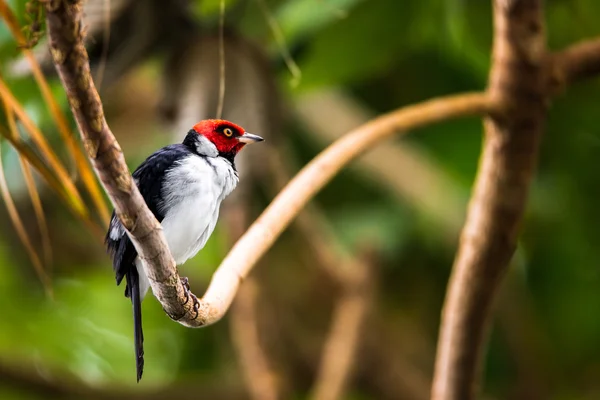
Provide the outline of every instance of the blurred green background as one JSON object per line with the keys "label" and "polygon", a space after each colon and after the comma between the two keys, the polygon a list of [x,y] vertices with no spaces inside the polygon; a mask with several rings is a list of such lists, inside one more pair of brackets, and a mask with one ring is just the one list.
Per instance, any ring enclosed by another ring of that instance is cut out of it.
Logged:
{"label": "blurred green background", "polygon": [[[280,106],[271,125],[272,151],[286,150],[292,171],[310,160],[337,136],[369,117],[439,95],[484,89],[490,64],[491,32],[491,2],[478,0],[304,0],[226,1],[228,33],[249,41],[266,54],[266,80],[276,84],[278,97],[262,93],[257,101]],[[110,263],[100,241],[67,211],[48,187],[39,183],[53,250],[52,272],[55,300],[48,300],[4,208],[0,209],[0,399],[91,398],[119,398],[119,392],[146,398],[170,398],[173,393],[199,393],[197,398],[248,398],[231,336],[229,316],[214,326],[198,330],[187,329],[169,320],[154,297],[144,301],[146,364],[144,379],[135,385],[130,304],[114,281]],[[344,399],[427,399],[441,307],[469,192],[477,166],[482,130],[480,119],[468,119],[441,124],[380,145],[381,158],[362,159],[336,177],[316,198],[337,238],[350,254],[366,245],[376,250],[376,293],[356,359],[356,369]],[[600,151],[597,80],[576,85],[552,102],[542,149],[539,171],[534,183],[519,248],[497,302],[494,324],[485,364],[484,398],[501,399],[600,399],[600,235],[600,175],[597,167]],[[132,170],[155,149],[182,138],[186,132],[169,125],[182,114],[161,107],[168,96],[186,105],[192,77],[169,71],[168,62],[200,71],[207,64],[180,58],[197,37],[213,37],[217,31],[218,0],[192,0],[181,14],[168,12],[185,4],[116,0],[110,6],[123,13],[94,27],[91,55],[108,69],[122,61],[117,51],[137,56],[105,83],[101,91],[109,124],[120,142]],[[306,253],[306,243],[293,230],[285,233],[254,273],[260,285],[260,330],[286,398],[304,398],[311,389],[338,289]],[[598,0],[549,0],[545,2],[549,49],[560,49],[576,41],[600,34]],[[0,73],[64,160],[67,153],[33,79],[15,72],[14,63],[21,55],[7,27],[0,22]],[[221,223],[205,249],[182,269],[200,294],[232,242]],[[35,244],[41,243],[15,151],[3,141],[2,156],[9,187]],[[294,77],[262,11],[265,4],[302,76]],[[253,216],[267,205],[273,194],[260,185],[251,186]],[[226,99],[235,99],[246,81],[264,82],[244,73],[226,85]],[[68,111],[62,88],[49,67],[53,91],[60,104]],[[102,31],[111,25],[109,57],[101,59]],[[260,158],[253,157],[241,169],[241,176],[262,168]],[[7,2],[25,24],[25,1]],[[138,55],[133,37],[153,44]],[[236,57],[241,50],[226,41],[225,52]],[[175,77],[182,80],[172,86],[160,82]],[[138,25],[139,20],[155,21],[149,28]],[[197,96],[211,96],[210,91],[195,90]],[[237,104],[252,113],[254,104]]]}

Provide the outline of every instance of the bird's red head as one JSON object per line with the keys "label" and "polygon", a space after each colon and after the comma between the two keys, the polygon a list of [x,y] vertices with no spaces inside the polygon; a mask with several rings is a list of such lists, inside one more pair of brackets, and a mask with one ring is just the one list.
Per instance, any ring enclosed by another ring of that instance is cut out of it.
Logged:
{"label": "bird's red head", "polygon": [[258,142],[263,140],[260,136],[254,135],[247,132],[240,126],[228,121],[219,119],[211,119],[209,120],[204,120],[196,124],[193,128],[198,134],[202,135],[214,144],[219,152],[222,153],[235,155],[247,144]]}

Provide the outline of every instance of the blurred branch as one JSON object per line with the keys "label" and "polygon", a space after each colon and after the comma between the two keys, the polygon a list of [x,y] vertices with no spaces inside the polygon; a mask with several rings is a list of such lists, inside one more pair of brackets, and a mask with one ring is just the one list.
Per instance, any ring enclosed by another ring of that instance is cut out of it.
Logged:
{"label": "blurred branch", "polygon": [[[52,251],[49,232],[40,197],[33,176],[30,165],[25,156],[17,151],[21,168],[35,214],[41,238],[44,257],[43,258],[43,263],[47,269],[48,274],[52,261]],[[18,129],[14,114],[7,104],[3,102],[5,115],[10,134],[13,139],[19,137]]]}
{"label": "blurred branch", "polygon": [[253,278],[248,278],[246,282],[241,286],[231,313],[232,337],[237,352],[240,359],[240,363],[251,397],[257,400],[275,400],[280,398],[276,376],[266,355],[265,349],[262,348],[259,337],[258,323],[259,317],[257,313],[258,305],[259,287]]}
{"label": "blurred branch", "polygon": [[[308,243],[325,272],[341,287],[342,293],[336,302],[330,327],[323,349],[321,360],[310,398],[317,400],[333,400],[342,398],[353,370],[355,354],[359,345],[364,321],[371,304],[372,290],[372,254],[365,254],[358,257],[341,257],[341,247],[326,218],[316,206],[308,205],[298,216],[295,226]],[[276,152],[272,152],[268,160],[270,176],[269,181],[273,182],[272,191],[276,193],[289,181],[289,166],[283,160],[290,160],[289,156],[282,157]]]}
{"label": "blurred branch", "polygon": [[475,397],[483,349],[494,296],[515,250],[520,224],[522,220],[529,188],[535,169],[546,109],[544,64],[546,53],[541,0],[494,0],[494,45],[488,92],[498,111],[485,120],[485,136],[479,169],[448,288],[442,316],[432,394],[433,400],[469,400]]}
{"label": "blurred branch", "polygon": [[355,359],[358,348],[361,342],[362,329],[372,300],[370,272],[372,266],[368,255],[357,260],[337,261],[338,270],[343,264],[355,275],[351,278],[347,275],[339,282],[343,284],[341,296],[336,302],[329,331],[324,346],[320,364],[310,398],[317,400],[334,400],[343,398],[348,384],[355,368]]}
{"label": "blurred branch", "polygon": [[74,183],[60,160],[48,143],[45,137],[25,111],[24,108],[15,97],[3,80],[0,77],[0,97],[3,101],[8,109],[12,110],[18,118],[46,161],[49,166],[53,169],[67,191],[70,201],[77,212],[84,218],[88,216],[88,211]]}
{"label": "blurred branch", "polygon": [[53,297],[52,283],[50,278],[44,268],[40,258],[37,253],[29,237],[17,210],[16,206],[10,194],[7,184],[4,172],[2,158],[0,155],[0,194],[5,204],[11,221],[17,233],[17,235],[25,248],[29,257],[40,280],[48,296],[51,298]]}
{"label": "blurred branch", "polygon": [[[276,373],[273,369],[266,350],[260,341],[259,320],[259,297],[259,289],[258,282],[250,276],[240,287],[231,311],[230,328],[231,337],[250,396],[257,400],[275,400],[281,397]],[[248,179],[242,184],[246,197],[233,197],[228,205],[228,210],[225,216],[227,224],[229,237],[233,243],[240,237],[247,228],[249,222],[251,189],[255,183],[255,179]]]}
{"label": "blurred branch", "polygon": [[[75,378],[65,375],[58,375],[36,365],[16,365],[5,360],[0,360],[0,387],[8,387],[17,389],[21,393],[33,393],[45,399],[75,399],[98,400],[162,400],[170,399],[187,400],[198,399],[197,392],[193,389],[198,384],[197,379],[189,382],[178,382],[167,387],[153,390],[135,390],[124,387],[119,388],[112,384],[110,388],[92,387],[87,385]],[[218,400],[224,399],[238,399],[243,398],[239,388],[232,388],[228,385],[217,384],[213,386],[202,384],[202,398]]]}
{"label": "blurred branch", "polygon": [[9,131],[0,126],[0,136],[6,139],[19,154],[19,156],[25,159],[43,178],[48,185],[56,192],[67,208],[71,212],[84,223],[91,233],[101,240],[104,236],[104,233],[98,224],[90,218],[89,214],[85,213],[74,204],[73,198],[70,194],[69,190],[64,181],[57,178],[51,169],[47,166],[45,161],[19,137],[16,137]]}
{"label": "blurred branch", "polygon": [[350,133],[326,150],[306,167],[275,200],[236,245],[217,270],[205,295],[201,300],[199,312],[194,310],[191,302],[186,302],[182,285],[159,224],[146,206],[129,173],[121,150],[104,118],[101,101],[91,79],[87,54],[83,45],[81,18],[81,6],[79,2],[70,3],[55,1],[47,4],[47,23],[54,61],[65,87],[87,151],[114,204],[120,219],[128,231],[145,266],[154,293],[168,315],[173,319],[187,326],[203,326],[217,321],[223,316],[230,305],[241,281],[310,198],[319,190],[344,166],[366,148],[400,130],[406,130],[456,117],[485,114],[490,109],[485,94],[466,94],[437,99],[384,115]]}
{"label": "blurred branch", "polygon": [[[380,315],[376,315],[369,324],[370,328],[364,339],[364,349],[361,361],[362,374],[374,388],[376,393],[376,398],[421,400],[429,399],[431,379],[429,371],[425,371],[421,368],[408,356],[403,348],[410,347],[412,352],[416,351],[415,347],[420,347],[418,351],[423,359],[429,359],[434,350],[428,348],[424,349],[417,344],[423,340],[423,336],[415,336],[421,333],[409,328],[411,324],[402,320],[400,324],[391,322],[394,317]],[[394,350],[393,356],[390,353],[390,349]]]}
{"label": "blurred branch", "polygon": [[596,76],[600,73],[600,38],[588,40],[572,45],[561,51],[552,54],[550,59],[551,63],[551,80],[553,85],[558,85],[559,88],[565,87],[574,82]]}
{"label": "blurred branch", "polygon": [[40,197],[36,186],[31,167],[25,158],[19,154],[19,161],[23,175],[33,207],[38,226],[42,244],[44,263],[49,272],[52,266],[52,247],[50,241],[50,236],[46,219]]}

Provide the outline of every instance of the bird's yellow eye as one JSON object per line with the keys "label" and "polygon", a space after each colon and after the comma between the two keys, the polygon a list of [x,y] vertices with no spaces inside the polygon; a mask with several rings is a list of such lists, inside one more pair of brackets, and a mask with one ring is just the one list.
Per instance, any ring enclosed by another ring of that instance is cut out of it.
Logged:
{"label": "bird's yellow eye", "polygon": [[230,137],[234,134],[233,133],[232,129],[229,128],[225,128],[223,132],[226,135],[224,136]]}

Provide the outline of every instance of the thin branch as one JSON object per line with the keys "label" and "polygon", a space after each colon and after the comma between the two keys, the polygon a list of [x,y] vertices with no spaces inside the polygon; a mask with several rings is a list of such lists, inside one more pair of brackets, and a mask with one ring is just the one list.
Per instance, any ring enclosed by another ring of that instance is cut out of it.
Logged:
{"label": "thin branch", "polygon": [[[371,275],[372,263],[369,254],[355,259],[341,260],[337,262],[338,271],[345,269],[348,272],[337,272],[341,276],[342,292],[334,307],[332,320],[323,349],[320,363],[310,397],[315,400],[334,400],[344,398],[344,394],[356,368],[355,358],[361,342],[363,330],[368,312],[371,306],[372,294]],[[328,270],[335,266],[329,265]]]}
{"label": "thin branch", "polygon": [[482,355],[493,302],[498,287],[514,252],[530,185],[535,171],[545,114],[545,42],[541,0],[495,0],[494,5],[494,35],[493,62],[489,83],[489,94],[501,111],[485,121],[485,136],[479,169],[448,288],[442,316],[432,394],[433,400],[469,400],[475,397]]}
{"label": "thin branch", "polygon": [[[52,247],[50,241],[50,237],[46,220],[42,204],[31,169],[31,167],[25,156],[19,152],[19,160],[21,168],[31,201],[38,226],[42,244],[43,253],[44,255],[43,260],[46,268],[50,270],[52,262]],[[4,102],[4,111],[11,137],[13,140],[19,136],[18,129],[15,117],[11,109]]]}
{"label": "thin branch", "polygon": [[[116,209],[117,214],[133,241],[150,279],[153,291],[163,306],[166,313],[173,319],[188,325],[195,313],[192,302],[186,302],[182,285],[174,261],[166,244],[161,227],[148,208],[132,179],[120,147],[105,120],[101,101],[91,77],[88,56],[83,43],[82,7],[80,2],[53,1],[46,4],[47,25],[50,38],[51,51],[55,65],[63,83],[87,153],[93,164]],[[207,311],[204,307],[199,313],[207,320]]]}
{"label": "thin branch", "polygon": [[41,131],[26,112],[24,108],[15,97],[0,76],[0,98],[6,105],[10,109],[11,109],[18,118],[41,154],[45,158],[48,165],[53,169],[65,188],[74,207],[83,217],[87,217],[89,213],[74,183],[60,160],[49,144],[46,138]]}
{"label": "thin branch", "polygon": [[[223,261],[213,277],[205,298],[217,298],[218,290],[226,276],[221,276],[234,271],[241,278],[245,277],[251,269],[313,196],[327,184],[338,172],[350,162],[376,144],[396,133],[405,133],[409,130],[455,118],[486,114],[492,109],[486,96],[478,93],[471,93],[453,96],[443,97],[407,107],[383,115],[353,130],[327,148],[301,170],[294,178],[279,194],[236,244]],[[228,287],[227,297],[218,298],[222,306],[218,308],[224,314],[238,287]],[[214,316],[220,318],[222,314]]]}
{"label": "thin branch", "polygon": [[218,101],[216,115],[217,120],[222,118],[224,104],[225,94],[226,71],[225,58],[225,43],[224,39],[225,19],[225,0],[220,0],[219,31],[219,84]]}
{"label": "thin branch", "polygon": [[372,295],[371,275],[372,263],[367,255],[355,257],[341,257],[331,248],[335,246],[336,238],[332,235],[328,234],[329,230],[326,225],[324,216],[319,213],[316,208],[310,207],[300,214],[296,225],[310,244],[318,258],[322,267],[334,278],[341,287],[342,292],[335,303],[332,319],[323,349],[320,363],[310,397],[315,400],[332,400],[344,398],[343,395],[355,369],[355,356],[361,341],[362,328],[371,305]]}
{"label": "thin branch", "polygon": [[551,77],[551,85],[556,86],[560,88],[565,87],[574,82],[596,76],[600,73],[600,38],[588,40],[572,45],[561,51],[553,54],[550,59],[551,63]]}
{"label": "thin branch", "polygon": [[102,89],[102,84],[107,63],[110,46],[111,26],[111,0],[102,0],[102,21],[103,25],[102,30],[102,48],[101,53],[96,72],[96,84],[101,91]]}
{"label": "thin branch", "polygon": [[489,110],[489,103],[485,95],[477,93],[446,97],[405,108],[382,116],[352,132],[326,150],[306,167],[275,200],[236,245],[217,270],[205,295],[201,300],[198,312],[193,309],[192,302],[187,301],[175,264],[166,245],[160,225],[148,209],[132,180],[122,152],[105,120],[101,102],[90,75],[89,60],[83,42],[80,2],[55,1],[47,3],[47,23],[53,58],[67,94],[88,154],[110,197],[123,224],[135,245],[151,283],[153,292],[169,316],[185,326],[198,327],[216,322],[224,315],[231,303],[241,281],[305,204],[345,165],[368,148],[396,132],[408,130],[453,118],[486,114]]}
{"label": "thin branch", "polygon": [[320,364],[310,398],[316,400],[331,400],[342,399],[349,381],[355,368],[355,358],[364,322],[370,303],[367,299],[371,299],[369,295],[360,291],[345,292],[336,302],[331,324],[323,350]]}
{"label": "thin branch", "polygon": [[42,245],[43,263],[48,273],[49,273],[52,268],[52,247],[47,223],[41,200],[34,178],[31,167],[27,160],[21,155],[19,153],[19,161],[21,169],[28,192],[31,201],[39,231]]}
{"label": "thin branch", "polygon": [[265,0],[256,0],[257,3],[272,33],[281,56],[292,77],[292,79],[290,83],[292,87],[297,87],[301,81],[302,73],[298,65],[293,58],[291,54],[288,46],[286,43],[285,37],[279,24],[274,16],[269,9]]}
{"label": "thin branch", "polygon": [[[359,158],[355,164],[357,171],[370,180],[379,182],[401,200],[431,219],[441,231],[447,239],[448,244],[455,248],[456,240],[464,219],[464,206],[466,199],[452,175],[446,172],[440,165],[417,146],[411,143],[400,141],[393,141],[377,146]],[[305,94],[295,101],[295,112],[317,143],[332,143],[348,131],[372,119],[376,115],[348,93],[338,89],[325,89]],[[398,173],[398,171],[410,171],[410,173]],[[330,124],[330,120],[335,120],[336,124]]]}

